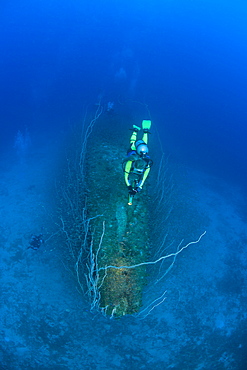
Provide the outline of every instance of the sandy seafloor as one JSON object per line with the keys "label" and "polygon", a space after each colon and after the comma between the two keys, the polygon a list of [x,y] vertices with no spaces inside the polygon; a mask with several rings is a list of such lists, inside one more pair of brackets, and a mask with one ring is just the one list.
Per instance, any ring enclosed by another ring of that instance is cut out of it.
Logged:
{"label": "sandy seafloor", "polygon": [[[3,158],[1,164],[0,196],[1,300],[0,314],[1,320],[0,337],[1,345],[0,360],[2,369],[45,369],[49,370],[76,369],[173,369],[181,370],[208,369],[247,369],[247,310],[247,241],[245,199],[237,187],[224,183],[221,179],[186,168],[186,203],[193,205],[189,216],[201,217],[200,230],[193,230],[198,237],[203,230],[208,231],[199,244],[193,245],[179,255],[173,268],[160,287],[154,287],[151,296],[159,295],[162,290],[167,290],[167,299],[142,320],[132,317],[111,320],[99,314],[91,313],[88,304],[78,290],[73,275],[65,267],[66,246],[58,244],[52,234],[56,229],[53,216],[53,189],[55,184],[54,174],[56,145],[48,143],[45,148],[36,150],[33,146],[30,154],[21,161],[13,155],[11,159]],[[46,242],[36,251],[28,248],[31,235],[43,233]],[[186,227],[183,227],[178,239],[185,237]]]}

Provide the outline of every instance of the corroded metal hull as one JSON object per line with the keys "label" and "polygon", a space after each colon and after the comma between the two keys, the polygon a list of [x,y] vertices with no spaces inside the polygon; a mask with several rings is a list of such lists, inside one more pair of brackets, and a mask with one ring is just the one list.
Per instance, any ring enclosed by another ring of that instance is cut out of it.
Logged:
{"label": "corroded metal hull", "polygon": [[145,284],[146,271],[144,266],[133,268],[104,268],[108,266],[129,266],[138,264],[148,260],[149,220],[147,189],[146,183],[142,192],[134,197],[132,206],[128,206],[128,193],[121,164],[126,152],[123,141],[119,137],[118,142],[101,131],[94,135],[89,141],[85,168],[87,191],[88,196],[87,205],[88,216],[91,220],[91,241],[93,254],[96,261],[94,274],[99,275],[95,282],[98,292],[98,307],[108,315],[121,316],[138,312],[142,304],[142,291]]}

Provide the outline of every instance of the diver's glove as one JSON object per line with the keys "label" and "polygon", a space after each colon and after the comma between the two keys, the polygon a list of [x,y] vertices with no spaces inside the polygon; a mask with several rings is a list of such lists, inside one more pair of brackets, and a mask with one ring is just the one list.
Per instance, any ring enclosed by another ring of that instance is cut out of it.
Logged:
{"label": "diver's glove", "polygon": [[142,188],[138,186],[139,187],[137,187],[133,190],[137,193],[141,191],[142,189]]}

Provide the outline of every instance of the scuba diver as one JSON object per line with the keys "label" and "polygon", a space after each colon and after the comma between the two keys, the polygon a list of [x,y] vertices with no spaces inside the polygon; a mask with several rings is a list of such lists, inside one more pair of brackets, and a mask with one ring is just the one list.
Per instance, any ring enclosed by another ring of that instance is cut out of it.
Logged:
{"label": "scuba diver", "polygon": [[148,141],[148,135],[150,132],[151,124],[151,120],[143,120],[142,123],[143,135],[142,140],[137,140],[137,135],[141,128],[133,124],[132,134],[130,138],[130,148],[127,153],[127,158],[123,162],[123,168],[125,175],[125,182],[128,188],[129,196],[128,205],[132,205],[132,200],[136,193],[140,192],[147,177],[150,171],[153,162],[147,154],[149,150],[147,145]]}

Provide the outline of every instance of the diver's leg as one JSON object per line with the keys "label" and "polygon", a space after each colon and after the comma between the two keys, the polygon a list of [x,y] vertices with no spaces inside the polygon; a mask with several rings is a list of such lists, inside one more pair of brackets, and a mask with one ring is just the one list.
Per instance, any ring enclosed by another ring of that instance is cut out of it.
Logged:
{"label": "diver's leg", "polygon": [[148,144],[148,132],[144,132],[143,135],[142,139],[145,144]]}
{"label": "diver's leg", "polygon": [[137,136],[138,132],[141,128],[135,125],[133,125],[133,129],[131,130],[133,130],[132,134],[130,138],[130,144],[131,150],[135,150],[135,143],[137,139]]}
{"label": "diver's leg", "polygon": [[149,131],[151,127],[151,120],[143,120],[142,123],[142,128],[144,133],[143,134],[142,140],[143,140],[145,144],[148,144],[148,133],[150,133],[150,131]]}

